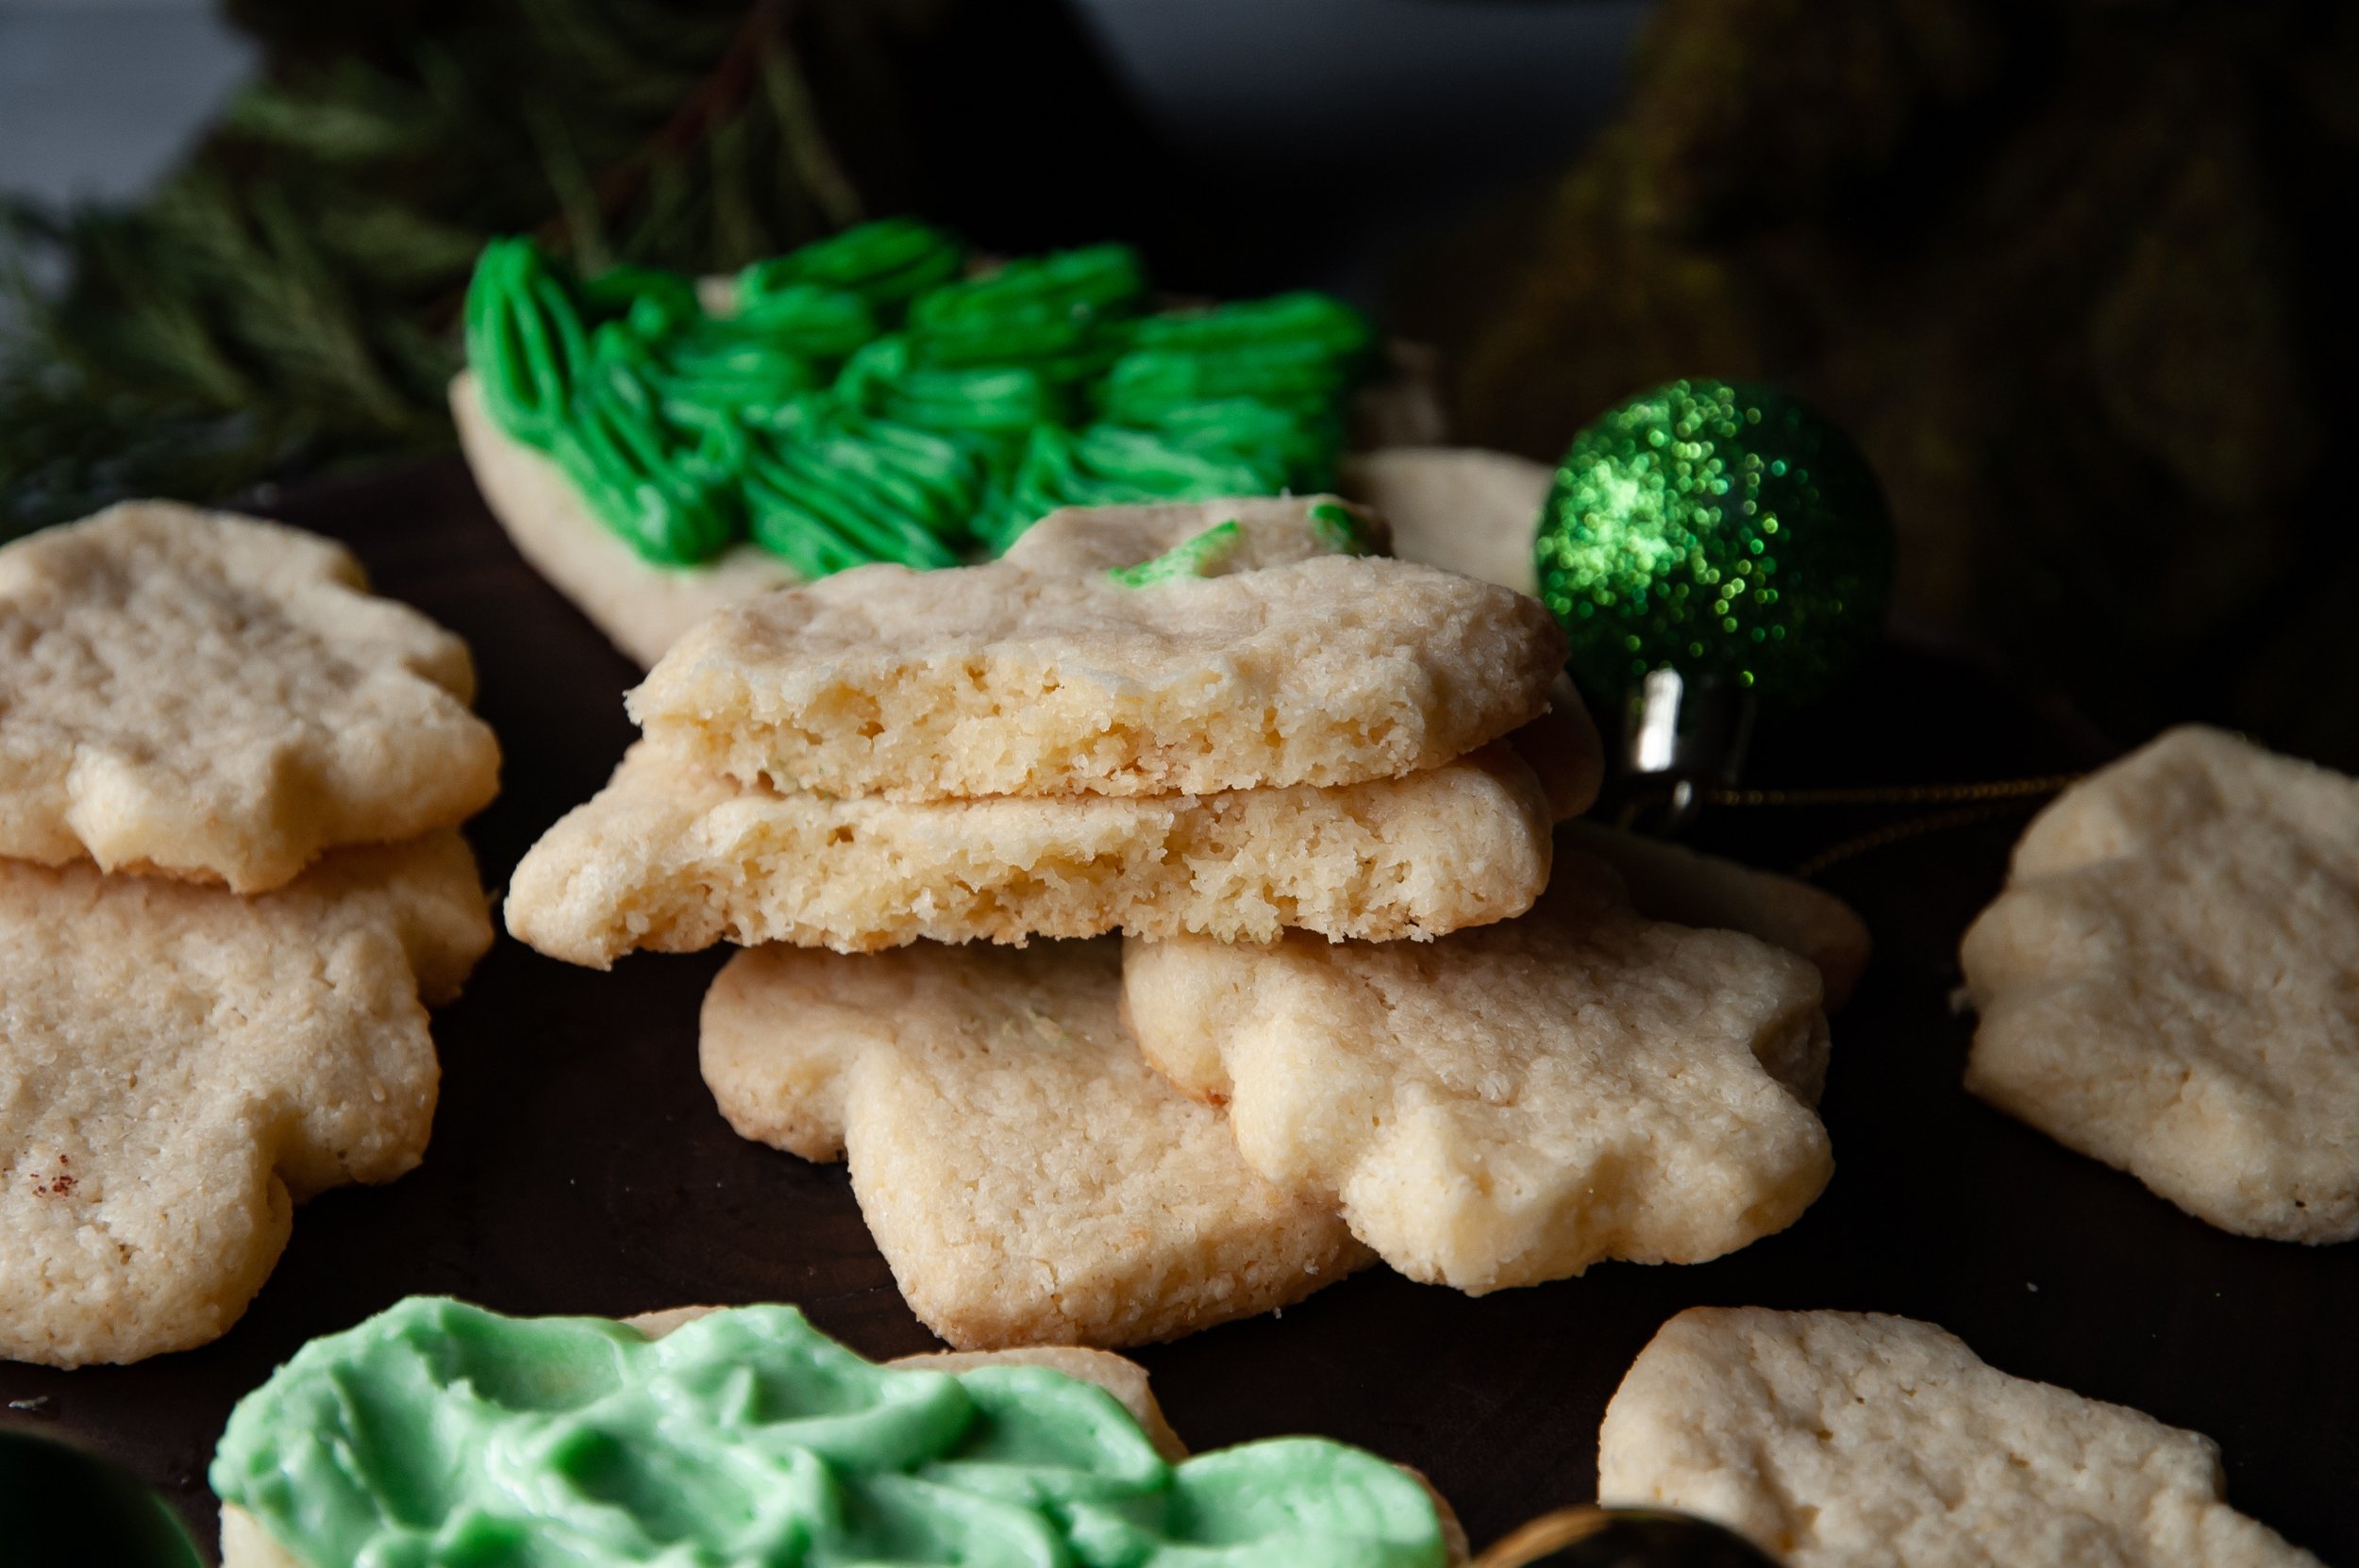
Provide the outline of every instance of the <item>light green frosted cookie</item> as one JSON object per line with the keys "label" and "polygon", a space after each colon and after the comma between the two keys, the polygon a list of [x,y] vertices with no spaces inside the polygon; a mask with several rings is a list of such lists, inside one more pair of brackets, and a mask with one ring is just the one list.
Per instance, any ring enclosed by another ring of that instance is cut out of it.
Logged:
{"label": "light green frosted cookie", "polygon": [[391,1568],[611,1568],[661,1562],[744,1565],[955,1564],[991,1568],[1439,1568],[1448,1558],[1441,1510],[1415,1477],[1366,1453],[1317,1439],[1279,1438],[1170,1464],[1130,1411],[1103,1389],[1037,1365],[994,1364],[959,1372],[876,1366],[822,1336],[793,1308],[757,1306],[711,1313],[653,1341],[627,1326],[597,1319],[511,1320],[449,1300],[413,1297],[353,1329],[310,1343],[234,1411],[209,1474],[216,1493],[299,1562]]}

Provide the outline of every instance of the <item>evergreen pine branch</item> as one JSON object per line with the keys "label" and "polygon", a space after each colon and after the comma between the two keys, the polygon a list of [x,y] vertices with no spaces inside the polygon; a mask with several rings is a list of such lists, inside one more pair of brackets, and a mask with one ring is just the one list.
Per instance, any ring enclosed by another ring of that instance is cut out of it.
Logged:
{"label": "evergreen pine branch", "polygon": [[[210,500],[293,470],[422,449],[449,440],[443,388],[460,361],[455,318],[476,254],[494,234],[529,231],[590,267],[617,259],[695,271],[728,270],[841,227],[870,206],[846,173],[839,142],[892,125],[897,53],[949,0],[883,8],[857,0],[745,4],[731,0],[482,0],[431,33],[411,34],[415,8],[393,4],[325,13],[293,0],[243,0],[237,15],[265,46],[265,76],[239,94],[189,158],[142,206],[120,211],[0,210],[0,280],[15,302],[0,312],[0,537],[138,492]],[[855,93],[832,92],[824,117],[809,91],[811,47]],[[65,281],[46,290],[30,281],[56,262]]]}

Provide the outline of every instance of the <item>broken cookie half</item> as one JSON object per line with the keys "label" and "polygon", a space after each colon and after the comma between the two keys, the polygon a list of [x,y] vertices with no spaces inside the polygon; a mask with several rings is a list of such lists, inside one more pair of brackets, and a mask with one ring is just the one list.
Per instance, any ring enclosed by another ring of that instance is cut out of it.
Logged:
{"label": "broken cookie half", "polygon": [[1265,938],[1295,925],[1339,936],[1417,937],[1506,916],[1526,909],[1548,878],[1548,804],[1533,773],[1503,744],[1410,776],[1328,788],[1298,786],[1173,797],[998,797],[916,803],[779,792],[701,775],[643,742],[628,753],[605,790],[554,826],[517,866],[505,910],[512,933],[550,957],[602,968],[632,949],[695,950],[724,940],[746,945],[780,942],[859,953],[917,941],[1021,942],[1032,937],[1087,937],[1116,931]]}

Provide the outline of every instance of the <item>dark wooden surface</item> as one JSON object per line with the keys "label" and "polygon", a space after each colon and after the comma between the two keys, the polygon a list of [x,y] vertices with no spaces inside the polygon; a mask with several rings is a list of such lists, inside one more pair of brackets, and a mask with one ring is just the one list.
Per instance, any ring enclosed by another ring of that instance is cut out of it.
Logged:
{"label": "dark wooden surface", "polygon": [[[1623,1371],[1661,1321],[1686,1306],[1710,1303],[1890,1310],[1944,1324],[1999,1367],[2137,1407],[2221,1442],[2234,1502],[2333,1561],[2358,1561],[2359,1247],[2307,1249],[2226,1236],[1969,1099],[1957,1087],[1970,1024],[1952,1009],[1957,937],[1997,887],[2021,813],[1896,844],[1843,862],[1823,878],[1866,915],[1880,952],[1851,1008],[1838,1020],[1826,1113],[1839,1167],[1826,1195],[1790,1231],[1703,1267],[1599,1266],[1583,1278],[1476,1299],[1371,1270],[1279,1314],[1138,1351],[1179,1432],[1198,1449],[1291,1430],[1333,1434],[1423,1469],[1455,1503],[1479,1544],[1547,1508],[1592,1495],[1597,1423]],[[607,976],[545,960],[504,936],[435,1028],[445,1074],[433,1143],[421,1169],[391,1187],[330,1192],[297,1211],[292,1244],[244,1321],[213,1346],[133,1366],[64,1372],[0,1363],[3,1420],[87,1443],[157,1483],[211,1540],[212,1505],[202,1474],[229,1407],[310,1336],[343,1327],[411,1292],[453,1293],[505,1311],[625,1313],[691,1302],[796,1301],[826,1329],[875,1357],[931,1348],[870,1242],[842,1172],[738,1141],[717,1115],[694,1065],[696,1003],[723,955],[633,958]],[[513,555],[454,461],[289,497],[268,509],[352,543],[384,592],[415,604],[469,639],[507,759],[504,794],[469,830],[494,887],[539,831],[596,789],[631,735],[618,700],[635,672]],[[2085,764],[2092,740],[1963,660],[1895,643],[1835,703],[1763,736],[1753,783],[1961,782]],[[1731,809],[1706,824],[1706,842],[1764,864],[1784,865],[1895,813]]]}

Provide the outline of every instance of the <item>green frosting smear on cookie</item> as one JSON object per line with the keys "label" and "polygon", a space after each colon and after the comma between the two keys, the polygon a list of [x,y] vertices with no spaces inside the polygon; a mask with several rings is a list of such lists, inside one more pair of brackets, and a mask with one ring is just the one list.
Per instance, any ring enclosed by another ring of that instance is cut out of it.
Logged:
{"label": "green frosting smear on cookie", "polygon": [[1119,586],[1141,588],[1174,579],[1208,576],[1242,540],[1242,525],[1238,519],[1230,519],[1195,534],[1162,554],[1129,567],[1110,569],[1109,575]]}
{"label": "green frosting smear on cookie", "polygon": [[1329,489],[1343,434],[1343,404],[1369,363],[1373,331],[1357,310],[1320,293],[1156,313],[1137,254],[1111,243],[1014,260],[970,276],[966,250],[948,234],[906,218],[876,222],[742,270],[726,310],[708,309],[689,277],[631,266],[580,279],[526,238],[494,241],[482,254],[464,308],[465,343],[491,417],[504,432],[556,460],[597,517],[650,562],[688,567],[748,538],[812,577],[874,560],[933,568],[997,554],[1036,519],[1062,506],[1133,504]]}
{"label": "green frosting smear on cookie", "polygon": [[1121,1404],[1095,1386],[1042,1368],[1002,1364],[956,1373],[878,1367],[827,1339],[792,1308],[754,1307],[717,1312],[652,1342],[624,1324],[589,1318],[510,1319],[443,1298],[411,1298],[351,1330],[311,1343],[234,1410],[210,1471],[211,1486],[310,1568],[1434,1568],[1446,1559],[1436,1508],[1414,1478],[1374,1456],[1320,1439],[1278,1439],[1167,1464]]}
{"label": "green frosting smear on cookie", "polygon": [[1309,511],[1310,521],[1325,543],[1336,553],[1356,556],[1367,555],[1368,545],[1365,528],[1360,518],[1345,507],[1331,502],[1323,502],[1313,505]]}

